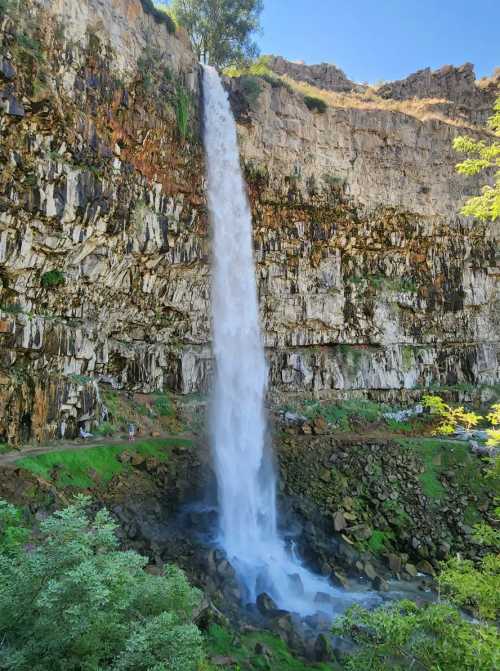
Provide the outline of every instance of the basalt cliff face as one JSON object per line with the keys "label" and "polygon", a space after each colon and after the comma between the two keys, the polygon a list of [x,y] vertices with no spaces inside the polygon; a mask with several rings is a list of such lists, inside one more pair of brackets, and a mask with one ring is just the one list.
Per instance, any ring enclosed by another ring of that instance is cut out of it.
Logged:
{"label": "basalt cliff face", "polygon": [[[207,389],[211,373],[209,277],[210,242],[206,206],[200,122],[201,95],[199,70],[186,39],[143,0],[39,0],[25,3],[17,16],[13,7],[1,18],[0,103],[0,275],[0,438],[10,442],[47,438],[77,431],[78,422],[99,419],[98,382],[147,391],[168,387],[184,394]],[[325,113],[309,110],[300,91],[259,80],[259,96],[249,103],[242,80],[227,81],[239,122],[241,148],[253,211],[258,284],[273,394],[329,397],[356,394],[392,399],[411,396],[415,388],[431,384],[494,384],[498,379],[497,352],[498,317],[495,225],[475,223],[456,214],[466,195],[478,191],[479,181],[456,175],[451,140],[461,132],[485,135],[485,129],[467,126],[473,116],[418,115],[401,109],[401,96],[394,95],[392,104],[331,102]]]}

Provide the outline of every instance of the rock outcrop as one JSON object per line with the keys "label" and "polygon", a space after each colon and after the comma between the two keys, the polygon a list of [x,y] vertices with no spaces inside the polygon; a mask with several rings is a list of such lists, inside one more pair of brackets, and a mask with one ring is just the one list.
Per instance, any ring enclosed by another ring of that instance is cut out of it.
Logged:
{"label": "rock outcrop", "polygon": [[308,65],[302,62],[290,61],[278,56],[269,56],[267,63],[270,69],[280,75],[286,75],[297,81],[302,81],[322,89],[340,92],[349,92],[355,90],[363,90],[365,87],[356,84],[348,79],[344,72],[335,65],[326,63],[312,65]]}
{"label": "rock outcrop", "polygon": [[449,103],[447,112],[451,115],[464,115],[476,124],[484,124],[491,112],[495,99],[499,95],[500,81],[499,71],[490,79],[476,81],[473,64],[466,63],[458,68],[448,65],[434,71],[428,68],[419,71],[402,80],[387,83],[377,88],[377,94],[384,98],[399,100],[406,100],[414,98],[430,98],[443,99]]}
{"label": "rock outcrop", "polygon": [[[183,394],[207,389],[211,374],[209,282],[209,242],[200,123],[201,92],[198,65],[184,35],[159,17],[146,0],[37,0],[0,19],[0,167],[0,439],[11,442],[60,436],[62,425],[77,428],[79,420],[99,417],[99,382],[146,391],[169,387]],[[363,394],[386,398],[429,384],[491,384],[497,381],[498,300],[496,289],[495,227],[464,219],[456,214],[466,195],[477,192],[481,182],[456,175],[451,141],[457,134],[472,131],[455,120],[426,119],[390,109],[330,105],[324,114],[308,110],[300,93],[260,80],[257,104],[249,106],[237,79],[232,81],[232,94],[246,111],[240,118],[241,147],[255,220],[254,237],[258,268],[258,287],[273,393],[330,397]],[[187,110],[190,118],[187,130],[181,122]]]}

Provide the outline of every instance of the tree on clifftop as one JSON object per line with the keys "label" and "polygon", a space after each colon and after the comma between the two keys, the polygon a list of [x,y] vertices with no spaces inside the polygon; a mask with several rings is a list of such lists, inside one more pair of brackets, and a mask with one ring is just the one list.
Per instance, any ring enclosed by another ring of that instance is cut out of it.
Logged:
{"label": "tree on clifftop", "polygon": [[214,65],[222,68],[255,57],[258,53],[258,49],[251,35],[260,29],[259,19],[263,8],[262,0],[173,0],[171,8],[177,22],[187,30],[196,53],[200,61]]}
{"label": "tree on clifftop", "polygon": [[[470,198],[461,210],[463,214],[473,216],[484,221],[489,220],[493,221],[500,218],[500,141],[495,140],[490,144],[480,141],[476,141],[466,135],[454,139],[453,146],[456,151],[466,154],[468,158],[457,165],[457,172],[466,175],[476,175],[487,169],[496,169],[493,186],[487,185],[483,187],[481,195]],[[496,101],[494,108],[494,114],[488,119],[488,124],[496,137],[500,139],[500,96]]]}

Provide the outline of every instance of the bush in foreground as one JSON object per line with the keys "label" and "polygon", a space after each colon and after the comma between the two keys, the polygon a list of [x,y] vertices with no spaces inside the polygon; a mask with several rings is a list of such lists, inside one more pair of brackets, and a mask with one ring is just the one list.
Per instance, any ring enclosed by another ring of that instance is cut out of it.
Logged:
{"label": "bush in foreground", "polygon": [[54,514],[40,524],[38,536],[30,546],[25,544],[26,537],[14,508],[2,502],[0,509],[0,668],[15,671],[80,671],[84,669],[106,671],[197,671],[203,659],[202,636],[191,619],[200,598],[199,592],[189,585],[183,573],[177,567],[169,567],[163,577],[152,576],[144,571],[147,560],[134,552],[118,550],[115,524],[105,510],[98,512],[92,521],[86,512],[88,498],[78,497],[74,504]]}

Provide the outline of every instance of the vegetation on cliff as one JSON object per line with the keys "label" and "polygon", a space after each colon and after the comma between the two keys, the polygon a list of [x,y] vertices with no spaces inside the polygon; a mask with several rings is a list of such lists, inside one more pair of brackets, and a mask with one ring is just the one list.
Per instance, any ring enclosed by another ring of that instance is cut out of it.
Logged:
{"label": "vegetation on cliff", "polygon": [[259,19],[263,6],[262,0],[173,0],[171,7],[176,21],[186,29],[189,35],[194,49],[199,60],[220,67],[224,67],[232,63],[240,62],[257,55],[258,49],[252,38],[253,34],[259,29]]}
{"label": "vegetation on cliff", "polygon": [[[461,211],[463,214],[473,216],[483,221],[500,219],[500,140],[495,140],[490,143],[475,140],[468,136],[461,136],[454,139],[453,146],[455,150],[466,155],[466,159],[457,165],[457,172],[466,175],[476,175],[485,171],[493,173],[494,185],[484,185],[481,195],[470,198],[463,207]],[[496,102],[493,115],[488,119],[488,125],[496,137],[500,139],[500,96]]]}

